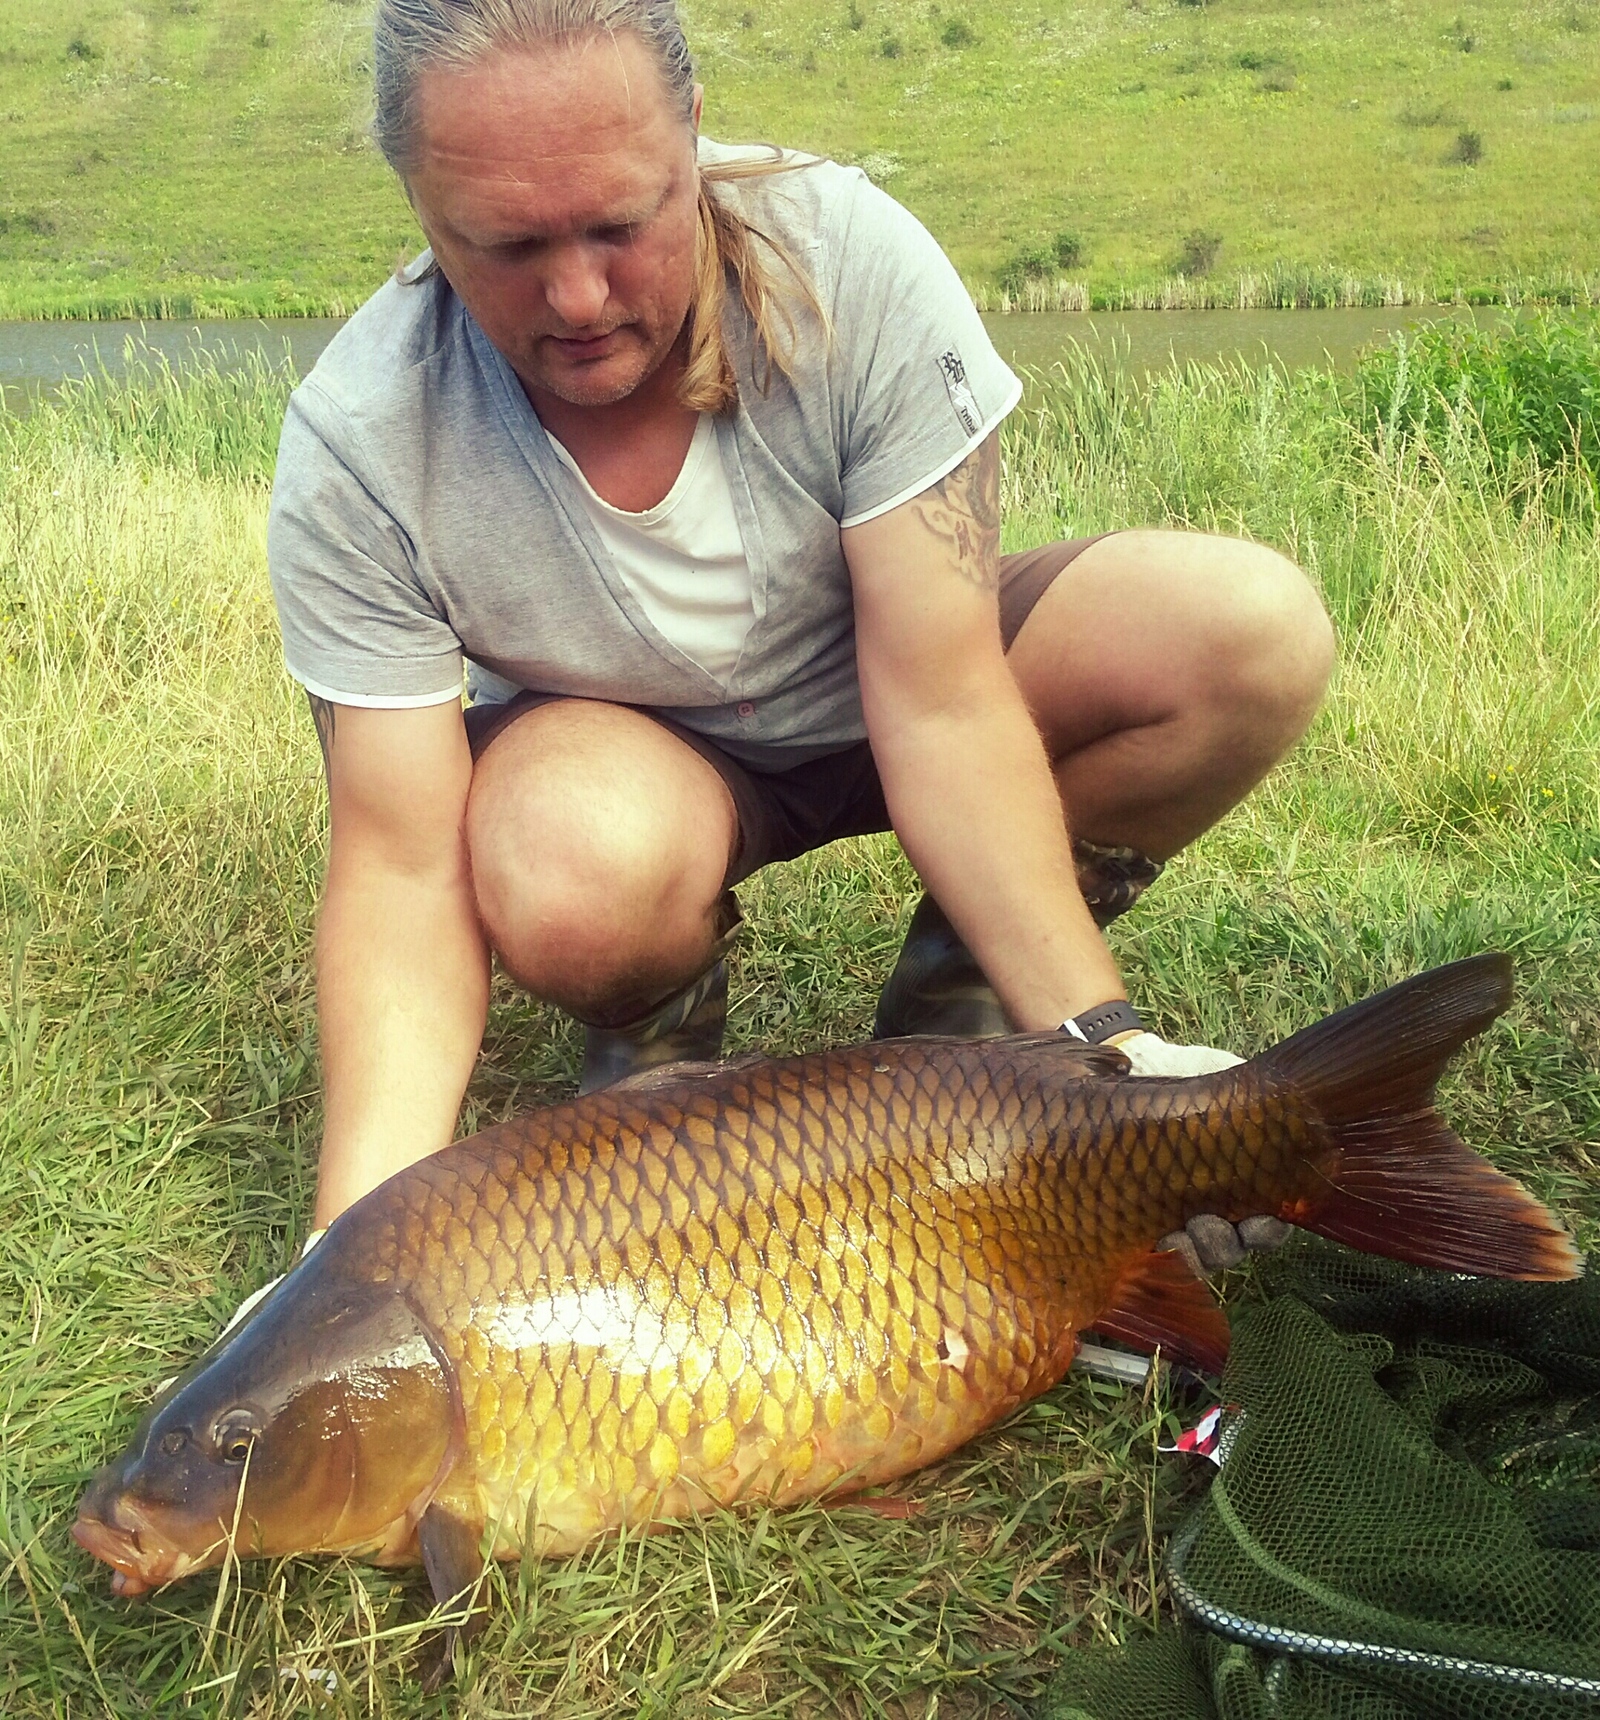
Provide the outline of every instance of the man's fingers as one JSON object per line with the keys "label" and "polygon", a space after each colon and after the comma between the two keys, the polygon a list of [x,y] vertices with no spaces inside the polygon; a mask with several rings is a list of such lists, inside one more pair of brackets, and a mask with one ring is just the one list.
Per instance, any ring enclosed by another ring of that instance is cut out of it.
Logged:
{"label": "man's fingers", "polygon": [[1187,1232],[1180,1229],[1165,1236],[1157,1244],[1157,1251],[1180,1253],[1193,1276],[1203,1280],[1207,1275],[1207,1270]]}
{"label": "man's fingers", "polygon": [[1250,1252],[1269,1251],[1278,1247],[1287,1239],[1294,1227],[1267,1214],[1244,1219],[1236,1226],[1216,1215],[1202,1214],[1190,1220],[1184,1229],[1172,1232],[1157,1242],[1157,1251],[1178,1252],[1194,1275],[1202,1278],[1239,1265]]}
{"label": "man's fingers", "polygon": [[1258,1215],[1241,1221],[1236,1228],[1240,1239],[1246,1248],[1253,1252],[1273,1250],[1282,1245],[1291,1233],[1293,1226],[1269,1215]]}
{"label": "man's fingers", "polygon": [[1247,1250],[1234,1226],[1226,1220],[1214,1215],[1202,1214],[1191,1219],[1185,1227],[1199,1257],[1211,1272],[1220,1271],[1236,1266],[1245,1259]]}

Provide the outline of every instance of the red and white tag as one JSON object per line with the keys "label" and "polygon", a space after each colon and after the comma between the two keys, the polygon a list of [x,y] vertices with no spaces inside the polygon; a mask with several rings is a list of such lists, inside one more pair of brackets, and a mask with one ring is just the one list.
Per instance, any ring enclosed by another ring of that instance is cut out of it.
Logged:
{"label": "red and white tag", "polygon": [[1205,1457],[1220,1468],[1226,1459],[1238,1426],[1239,1409],[1237,1405],[1217,1406],[1212,1409],[1192,1428],[1181,1433],[1174,1445],[1157,1447],[1158,1451],[1186,1453]]}

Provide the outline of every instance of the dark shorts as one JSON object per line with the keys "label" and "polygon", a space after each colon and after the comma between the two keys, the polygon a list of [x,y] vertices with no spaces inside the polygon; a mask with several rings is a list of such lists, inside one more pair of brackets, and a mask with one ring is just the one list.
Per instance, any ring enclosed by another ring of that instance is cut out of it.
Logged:
{"label": "dark shorts", "polygon": [[[737,759],[708,739],[656,711],[643,712],[716,768],[732,795],[741,835],[725,882],[731,886],[773,861],[789,860],[841,838],[887,831],[891,826],[881,785],[868,741],[772,772]],[[1103,535],[1074,539],[1000,557],[999,600],[1002,644],[1008,651],[1034,607],[1061,571]],[[467,709],[465,719],[473,758],[477,758],[497,735],[520,717],[565,695],[526,691],[505,703]]]}

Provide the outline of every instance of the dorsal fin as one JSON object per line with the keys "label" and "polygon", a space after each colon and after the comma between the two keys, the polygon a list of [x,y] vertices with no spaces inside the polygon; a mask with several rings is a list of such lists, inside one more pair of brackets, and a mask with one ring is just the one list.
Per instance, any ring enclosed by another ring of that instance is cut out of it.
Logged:
{"label": "dorsal fin", "polygon": [[1124,1270],[1104,1307],[1090,1323],[1096,1331],[1150,1350],[1158,1346],[1169,1359],[1212,1373],[1220,1372],[1228,1353],[1230,1334],[1226,1318],[1206,1285],[1192,1276],[1179,1253],[1169,1251],[1153,1252],[1135,1258]]}

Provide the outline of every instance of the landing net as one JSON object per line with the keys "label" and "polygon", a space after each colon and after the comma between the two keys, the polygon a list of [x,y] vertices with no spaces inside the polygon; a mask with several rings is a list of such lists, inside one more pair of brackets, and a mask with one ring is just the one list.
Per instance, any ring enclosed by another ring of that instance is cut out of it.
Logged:
{"label": "landing net", "polygon": [[1184,1622],[1124,1653],[1086,1652],[1066,1664],[1038,1711],[1039,1720],[1546,1720],[1600,1716],[1600,1262],[1575,1284],[1521,1285],[1408,1268],[1300,1238],[1262,1272],[1268,1300],[1238,1310],[1222,1398],[1239,1410],[1224,1423],[1225,1460],[1206,1499],[1170,1544],[1167,1581]]}

